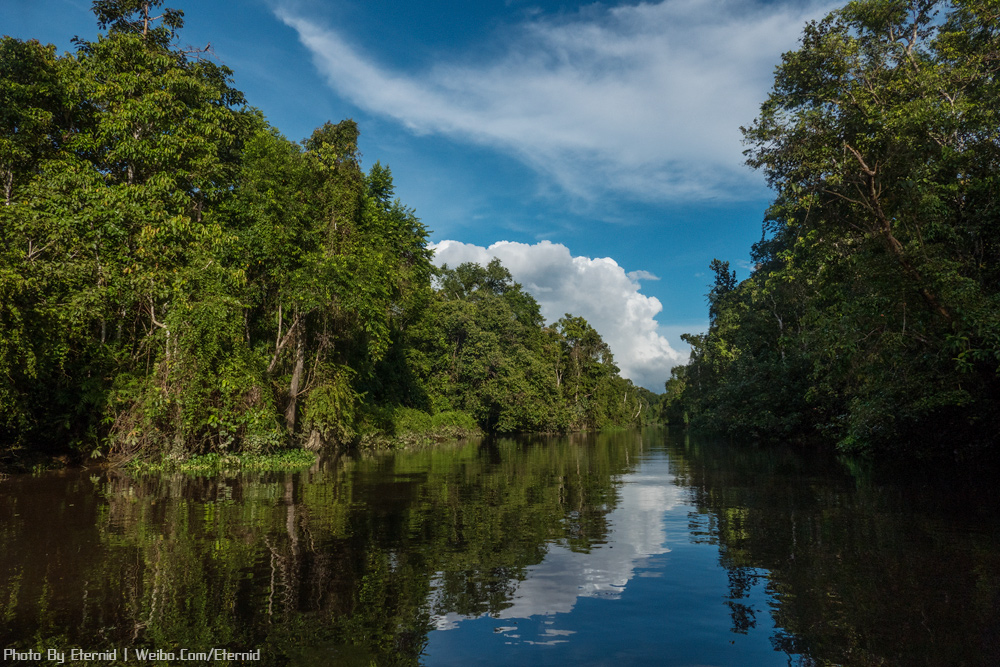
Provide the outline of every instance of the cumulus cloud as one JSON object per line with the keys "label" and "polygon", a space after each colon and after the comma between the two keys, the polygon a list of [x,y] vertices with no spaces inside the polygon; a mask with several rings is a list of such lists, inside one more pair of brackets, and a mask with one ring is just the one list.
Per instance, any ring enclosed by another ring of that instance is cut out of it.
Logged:
{"label": "cumulus cloud", "polygon": [[740,126],[751,123],[772,81],[773,69],[783,51],[794,48],[805,20],[823,15],[831,6],[828,0],[759,3],[742,0],[667,0],[608,8],[597,4],[556,18],[538,15],[513,28],[505,49],[495,55],[465,54],[459,61],[437,62],[416,73],[399,72],[381,65],[334,30],[285,6],[275,10],[280,20],[293,28],[333,88],[366,111],[392,118],[418,133],[435,133],[503,150],[544,174],[572,194],[588,199],[609,191],[648,201],[739,197],[740,191],[757,197],[762,186],[743,165]]}
{"label": "cumulus cloud", "polygon": [[685,356],[674,349],[659,330],[655,317],[663,308],[658,299],[641,294],[639,283],[611,258],[573,257],[565,245],[544,241],[532,245],[505,241],[496,242],[487,248],[451,240],[428,245],[435,250],[434,263],[454,267],[467,261],[485,265],[494,257],[499,259],[512,275],[539,303],[543,315],[550,324],[568,313],[585,318],[609,345],[623,376],[644,387],[660,393],[673,365],[686,362]]}

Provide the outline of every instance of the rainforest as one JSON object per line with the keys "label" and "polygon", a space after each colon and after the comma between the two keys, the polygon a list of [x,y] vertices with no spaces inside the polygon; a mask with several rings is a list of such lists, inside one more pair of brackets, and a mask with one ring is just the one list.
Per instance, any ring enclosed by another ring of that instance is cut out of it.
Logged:
{"label": "rainforest", "polygon": [[583,318],[569,315],[546,325],[535,302],[499,263],[434,268],[426,230],[414,211],[395,198],[391,170],[377,161],[363,171],[357,143],[360,128],[351,120],[324,124],[299,144],[285,138],[231,84],[232,72],[200,51],[177,47],[184,12],[158,8],[160,2],[108,2],[93,3],[101,34],[96,41],[76,40],[77,52],[57,55],[53,46],[5,37],[0,44],[0,178],[4,200],[0,210],[0,458],[12,463],[38,455],[118,461],[240,452],[259,455],[289,447],[383,446],[407,434],[452,436],[472,432],[562,431],[641,424],[653,418],[656,396],[620,377],[607,344]]}
{"label": "rainforest", "polygon": [[991,455],[1000,426],[1000,157],[998,12],[988,2],[854,2],[806,26],[798,49],[784,54],[759,116],[742,129],[748,164],[762,172],[774,192],[748,278],[739,282],[728,261],[714,260],[708,295],[709,330],[685,335],[692,361],[675,369],[661,396],[620,377],[610,348],[585,319],[571,315],[546,323],[536,302],[499,262],[434,267],[425,224],[395,194],[391,170],[377,160],[363,170],[355,121],[326,122],[300,143],[285,138],[232,84],[233,72],[200,49],[179,47],[184,13],[153,2],[96,1],[92,7],[102,34],[65,55],[40,42],[3,37],[0,47],[0,459],[8,465],[37,456],[118,461],[240,452],[257,455],[292,447],[372,447],[472,433],[562,432],[663,422],[718,433],[737,441],[816,441],[841,452],[884,458],[972,460]]}
{"label": "rainforest", "polygon": [[[569,313],[552,319],[502,262],[436,264],[426,225],[398,196],[389,165],[363,161],[354,119],[325,122],[302,141],[288,140],[235,86],[235,74],[206,48],[183,46],[184,13],[157,0],[93,0],[99,34],[62,54],[37,40],[0,38],[0,649],[11,664],[169,665],[207,657],[228,665],[799,665],[1000,665],[1000,529],[995,471],[1000,409],[1000,15],[997,0],[862,0],[807,23],[797,48],[782,55],[769,96],[742,130],[747,163],[764,175],[774,195],[748,269],[736,258],[711,261],[704,332],[683,335],[692,352],[657,394],[622,376],[610,346],[588,319]],[[618,18],[630,11],[733,13],[729,4],[668,1],[614,6]],[[588,43],[605,33],[581,30]]]}
{"label": "rainforest", "polygon": [[765,219],[762,240],[753,247],[751,277],[739,283],[728,261],[716,260],[711,265],[715,278],[708,295],[710,324],[707,333],[686,336],[692,347],[692,362],[673,371],[664,399],[664,417],[746,440],[818,440],[828,447],[890,461],[971,461],[993,458],[1000,421],[1000,85],[1000,16],[992,2],[854,2],[805,28],[800,48],[783,56],[771,92],[755,121],[743,129],[748,164],[762,171],[777,195]]}

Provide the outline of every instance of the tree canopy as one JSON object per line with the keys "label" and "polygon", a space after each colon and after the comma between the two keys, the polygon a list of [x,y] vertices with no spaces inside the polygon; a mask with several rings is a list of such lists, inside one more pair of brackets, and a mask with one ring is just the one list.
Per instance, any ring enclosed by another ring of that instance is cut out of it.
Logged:
{"label": "tree canopy", "polygon": [[713,263],[718,278],[710,294],[711,326],[705,337],[692,338],[693,360],[684,373],[684,402],[698,424],[758,437],[816,436],[834,439],[843,450],[926,456],[970,457],[991,447],[1000,428],[1000,201],[997,176],[1000,156],[999,17],[994,3],[982,1],[860,0],[806,26],[799,49],[785,54],[776,71],[774,87],[755,122],[743,129],[749,165],[761,169],[777,195],[765,219],[763,239],[753,248],[754,270],[739,286]]}
{"label": "tree canopy", "polygon": [[435,272],[426,242],[428,232],[413,210],[395,198],[391,169],[378,162],[363,171],[355,122],[325,123],[299,144],[285,138],[234,88],[229,68],[175,46],[184,12],[162,7],[162,0],[97,0],[92,7],[103,33],[94,41],[76,40],[77,52],[57,56],[54,47],[5,37],[0,44],[0,459],[31,450],[124,458],[229,451],[265,452],[287,445],[357,444],[373,434],[396,435],[399,422],[450,413],[442,422],[502,431],[559,430],[641,422],[650,401],[619,375],[601,338],[578,318],[546,328],[537,304],[498,262]]}

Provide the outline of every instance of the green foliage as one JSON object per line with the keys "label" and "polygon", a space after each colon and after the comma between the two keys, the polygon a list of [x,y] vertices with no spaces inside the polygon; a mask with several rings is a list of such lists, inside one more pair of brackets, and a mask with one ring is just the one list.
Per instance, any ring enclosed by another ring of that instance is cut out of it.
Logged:
{"label": "green foliage", "polygon": [[671,378],[665,382],[665,393],[661,395],[658,405],[658,418],[661,423],[672,425],[687,425],[689,418],[686,409],[685,396],[688,384],[687,377],[689,366],[675,366],[671,371]]}
{"label": "green foliage", "polygon": [[432,412],[459,409],[473,417],[482,429],[502,433],[594,429],[644,423],[651,418],[649,396],[619,376],[609,349],[597,332],[582,318],[567,315],[551,327],[544,327],[537,302],[513,280],[508,270],[495,259],[486,267],[468,263],[453,269],[442,267],[437,276],[437,292],[421,318],[409,331],[411,367],[424,388]]}
{"label": "green foliage", "polygon": [[[106,29],[113,33],[130,33],[140,35],[144,38],[162,46],[167,46],[174,37],[176,32],[183,26],[183,11],[165,8],[160,16],[154,17],[149,14],[162,5],[163,0],[93,0],[93,9],[101,29]],[[159,26],[152,25],[157,20],[162,20]]]}
{"label": "green foliage", "polygon": [[329,380],[309,392],[305,413],[305,429],[310,432],[316,432],[323,442],[342,444],[351,442],[355,434],[353,428],[359,397],[351,386],[352,373],[349,368],[343,368]]}
{"label": "green foliage", "polygon": [[404,407],[396,410],[394,415],[395,419],[395,424],[397,432],[414,432],[416,433],[427,432],[433,429],[435,424],[431,415],[419,410]]}
{"label": "green foliage", "polygon": [[432,415],[417,409],[398,406],[377,406],[366,405],[358,413],[355,430],[355,443],[365,449],[391,449],[430,444],[444,440],[462,439],[483,434],[474,420],[469,414],[458,411],[450,411]]}
{"label": "green foliage", "polygon": [[[29,441],[58,450],[68,444],[87,453],[105,438],[116,456],[271,450],[303,435],[296,422],[300,398],[319,388],[314,414],[319,414],[339,364],[332,352],[335,341],[377,355],[388,339],[387,315],[396,277],[355,249],[374,247],[372,234],[362,234],[364,178],[355,160],[357,129],[351,121],[318,129],[305,152],[279,136],[256,112],[243,108],[243,96],[230,86],[228,69],[171,48],[183,14],[170,8],[151,13],[161,2],[111,0],[94,4],[99,24],[110,31],[93,42],[80,42],[77,54],[56,58],[52,48],[5,38],[0,46],[0,81],[5,127],[14,133],[0,138],[0,167],[6,205],[0,208],[0,294],[0,441],[11,447]],[[285,411],[284,430],[277,415]]]}
{"label": "green foliage", "polygon": [[136,460],[124,467],[130,472],[141,474],[157,474],[177,472],[195,476],[214,476],[228,472],[267,472],[295,470],[312,466],[316,460],[315,454],[301,450],[287,450],[269,455],[250,454],[231,454],[223,455],[215,453],[193,456],[183,460],[165,457],[158,461],[146,460]]}
{"label": "green foliage", "polygon": [[[567,320],[568,333],[544,328],[538,305],[498,262],[443,271],[435,293],[425,226],[395,197],[391,171],[379,162],[362,171],[355,121],[327,122],[299,145],[284,138],[233,88],[230,69],[175,46],[184,15],[156,0],[99,0],[92,6],[103,33],[94,41],[77,40],[77,53],[57,56],[53,47],[6,38],[0,40],[0,352],[0,456],[27,450],[129,459],[184,459],[193,454],[269,453],[288,446],[348,445],[394,438],[401,432],[467,432],[475,424],[503,432],[583,428],[635,422],[643,404],[633,386],[618,377],[604,342],[586,323]],[[571,367],[573,404],[560,378]]]}
{"label": "green foliage", "polygon": [[440,429],[452,427],[469,431],[473,431],[478,427],[472,417],[466,413],[459,411],[447,411],[435,414],[431,418],[431,426],[435,429]]}
{"label": "green foliage", "polygon": [[842,448],[884,455],[969,457],[993,445],[1000,426],[1000,338],[1000,255],[996,176],[1000,161],[995,63],[999,48],[995,9],[988,3],[888,2],[858,1],[805,28],[800,50],[785,54],[776,74],[774,89],[753,125],[744,129],[749,164],[763,170],[777,195],[765,222],[765,238],[753,248],[756,267],[749,279],[736,287],[723,263],[713,262],[717,278],[709,296],[712,327],[704,337],[691,337],[694,352],[683,400],[699,424],[752,437],[824,436],[839,441]]}

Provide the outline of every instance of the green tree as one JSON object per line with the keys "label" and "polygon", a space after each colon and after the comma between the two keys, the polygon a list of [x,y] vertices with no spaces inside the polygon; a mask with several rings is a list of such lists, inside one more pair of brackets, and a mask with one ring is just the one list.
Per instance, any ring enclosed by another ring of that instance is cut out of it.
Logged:
{"label": "green tree", "polygon": [[[499,263],[441,271],[434,293],[426,228],[395,196],[391,170],[378,162],[363,172],[355,121],[327,122],[298,145],[283,137],[232,85],[232,71],[176,44],[184,12],[162,7],[162,0],[97,0],[92,7],[103,32],[93,41],[76,40],[77,53],[56,56],[54,47],[4,38],[0,45],[0,444],[7,450],[24,448],[144,457],[237,449],[260,451],[288,445],[356,444],[375,432],[394,434],[398,421],[470,428],[472,415],[486,427],[505,432],[573,428],[636,421],[650,400],[620,378],[600,337],[581,321],[580,333],[544,328],[540,308]],[[570,411],[562,384],[568,368],[575,372],[574,401],[591,401],[586,409]]]}
{"label": "green tree", "polygon": [[708,383],[694,398],[703,419],[719,421],[724,429],[791,434],[827,433],[845,448],[890,452],[954,454],[956,438],[966,450],[989,445],[1000,419],[998,364],[1000,357],[996,182],[998,151],[996,61],[998,50],[995,8],[984,2],[943,3],[924,0],[852,2],[804,30],[801,49],[785,54],[759,118],[744,131],[749,165],[762,169],[778,195],[765,220],[765,239],[753,249],[757,266],[749,279],[734,289],[718,282],[709,297],[713,324],[688,376],[692,383]]}
{"label": "green tree", "polygon": [[[54,397],[39,391],[39,386],[50,386],[59,375],[61,353],[46,344],[62,339],[57,306],[40,300],[53,276],[41,267],[57,240],[54,234],[39,228],[25,213],[32,188],[49,162],[65,155],[63,131],[70,94],[64,76],[64,64],[55,55],[54,47],[3,37],[0,41],[0,185],[3,201],[0,211],[0,407],[0,441],[13,444],[27,443],[34,429],[49,420],[60,431],[61,419],[39,419]],[[59,413],[65,402],[58,400],[60,407],[53,407],[47,416]]]}

